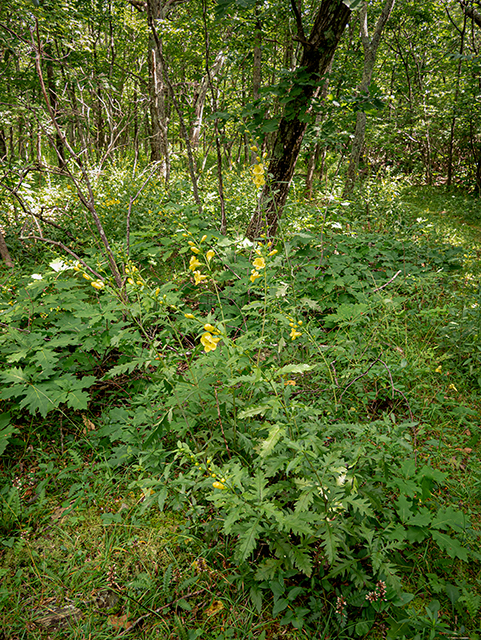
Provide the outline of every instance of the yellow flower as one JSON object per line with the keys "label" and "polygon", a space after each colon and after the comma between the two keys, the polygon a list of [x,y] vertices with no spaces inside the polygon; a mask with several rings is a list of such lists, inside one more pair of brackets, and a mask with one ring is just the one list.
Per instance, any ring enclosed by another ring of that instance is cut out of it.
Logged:
{"label": "yellow flower", "polygon": [[259,273],[255,270],[252,270],[251,276],[250,277],[250,281],[254,283],[257,278],[261,277]]}
{"label": "yellow flower", "polygon": [[210,332],[205,332],[201,337],[200,341],[204,347],[206,353],[215,350],[219,341],[220,341],[220,337],[214,337]]}
{"label": "yellow flower", "polygon": [[201,243],[207,239],[207,235],[203,235],[200,241]]}
{"label": "yellow flower", "polygon": [[250,146],[250,150],[254,152],[258,152],[258,148],[256,146],[252,146],[251,148]]}
{"label": "yellow flower", "polygon": [[186,317],[184,318],[193,319],[196,317],[194,315],[190,313],[187,313],[183,315]]}
{"label": "yellow flower", "polygon": [[295,330],[294,326],[291,330],[290,335],[291,339],[293,340],[302,335],[302,333]]}
{"label": "yellow flower", "polygon": [[88,275],[89,274],[83,273],[82,275],[85,279],[90,281],[91,280],[93,279]]}
{"label": "yellow flower", "polygon": [[189,247],[194,254],[199,254],[200,252],[200,251],[197,247],[193,246]]}
{"label": "yellow flower", "polygon": [[197,267],[201,266],[201,262],[195,257],[197,256],[192,256],[190,260],[189,266],[189,270],[190,270],[194,271]]}
{"label": "yellow flower", "polygon": [[100,290],[104,289],[105,286],[103,282],[99,280],[97,280],[92,282],[91,281],[91,286],[98,290]]}
{"label": "yellow flower", "polygon": [[225,488],[225,485],[223,483],[216,481],[211,485],[216,489],[221,489],[221,490]]}
{"label": "yellow flower", "polygon": [[252,166],[251,170],[255,177],[256,176],[260,176],[264,174],[264,168],[262,164],[257,164],[259,165],[253,165],[253,168]]}
{"label": "yellow flower", "polygon": [[265,261],[263,257],[259,257],[254,260],[252,264],[257,269],[261,269],[265,268]]}
{"label": "yellow flower", "polygon": [[448,387],[448,389],[453,390],[457,392],[458,391],[455,385],[454,384],[450,384]]}
{"label": "yellow flower", "polygon": [[208,262],[215,256],[215,252],[213,250],[209,250],[206,254],[206,258]]}
{"label": "yellow flower", "polygon": [[442,369],[442,365],[439,365],[435,370],[436,373],[441,373]]}
{"label": "yellow flower", "polygon": [[127,280],[128,283],[132,285],[134,285],[135,284],[133,279],[129,277]]}
{"label": "yellow flower", "polygon": [[278,252],[278,250],[274,250],[269,253],[268,254],[269,257],[277,254]]}
{"label": "yellow flower", "polygon": [[206,280],[208,276],[201,274],[200,271],[196,270],[194,273],[195,284],[197,285],[201,283],[202,281]]}
{"label": "yellow flower", "polygon": [[192,241],[188,241],[188,245],[193,246],[195,246],[195,243]]}
{"label": "yellow flower", "polygon": [[285,380],[285,385],[288,386],[294,386],[296,385],[296,381],[294,380],[287,380],[286,382]]}
{"label": "yellow flower", "polygon": [[154,293],[155,296],[158,296],[160,292],[160,288],[158,287],[157,287]]}
{"label": "yellow flower", "polygon": [[253,181],[256,187],[259,188],[265,185],[265,180],[263,176],[255,176]]}
{"label": "yellow flower", "polygon": [[205,331],[211,332],[212,333],[216,333],[218,332],[216,328],[213,325],[209,324],[205,324],[204,327]]}

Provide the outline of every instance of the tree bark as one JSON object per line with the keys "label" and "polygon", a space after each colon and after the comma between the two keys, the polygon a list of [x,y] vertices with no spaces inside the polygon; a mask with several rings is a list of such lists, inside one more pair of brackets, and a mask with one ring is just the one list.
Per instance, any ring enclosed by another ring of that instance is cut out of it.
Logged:
{"label": "tree bark", "polygon": [[199,88],[194,107],[195,111],[194,122],[191,133],[190,141],[193,148],[198,147],[203,119],[203,115],[205,103],[210,83],[221,71],[227,58],[225,51],[220,51],[217,55],[214,63],[204,77]]}
{"label": "tree bark", "polygon": [[[170,161],[168,141],[168,121],[166,113],[167,87],[165,76],[166,71],[163,66],[162,41],[160,37],[157,42],[151,29],[148,42],[149,50],[148,60],[149,64],[149,83],[151,130],[150,144],[151,152],[151,161],[160,163],[160,174],[168,183],[170,171]],[[147,0],[147,8],[149,23],[154,24],[156,20],[163,19],[165,14],[162,0]]]}
{"label": "tree bark", "polygon": [[13,262],[11,258],[3,235],[1,229],[0,232],[0,255],[5,262],[7,266],[8,267],[13,268],[14,266]]}
{"label": "tree bark", "polygon": [[283,115],[280,122],[268,171],[272,177],[270,185],[266,184],[263,189],[259,204],[248,225],[247,236],[252,239],[258,237],[264,230],[270,238],[275,236],[286,200],[300,150],[303,137],[308,123],[311,100],[318,90],[318,84],[329,65],[352,11],[340,0],[323,0],[315,18],[309,38],[305,38],[300,12],[295,0],[292,0],[292,7],[297,21],[298,38],[302,44],[303,51],[300,63],[294,73],[294,78],[289,100],[285,105]]}
{"label": "tree bark", "polygon": [[[368,96],[378,49],[384,27],[388,20],[394,6],[395,0],[386,0],[380,16],[377,22],[372,39],[369,36],[367,17],[368,9],[368,3],[364,2],[360,12],[361,36],[364,54],[364,61],[363,74],[359,90],[359,94]],[[343,198],[347,197],[352,193],[357,177],[359,163],[364,144],[366,125],[366,113],[361,109],[357,111],[355,131],[343,194]]]}

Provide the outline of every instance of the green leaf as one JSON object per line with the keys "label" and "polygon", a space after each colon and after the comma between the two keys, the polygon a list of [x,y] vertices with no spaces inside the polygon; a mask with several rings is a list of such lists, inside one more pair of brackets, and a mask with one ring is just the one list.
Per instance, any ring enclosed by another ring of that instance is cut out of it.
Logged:
{"label": "green leaf", "polygon": [[255,407],[251,407],[251,408],[244,411],[239,412],[238,416],[240,420],[241,419],[249,418],[258,415],[265,415],[266,411],[272,410],[270,406],[266,404],[260,405]]}
{"label": "green leaf", "polygon": [[337,540],[333,529],[330,524],[326,522],[325,525],[325,530],[321,537],[324,541],[322,545],[324,548],[330,565],[333,565],[337,557]]}
{"label": "green leaf", "polygon": [[457,531],[465,529],[467,522],[467,516],[461,511],[450,506],[445,509],[440,509],[432,521],[432,527],[439,529],[445,529],[450,528]]}
{"label": "green leaf", "polygon": [[431,533],[433,540],[437,543],[439,547],[443,550],[452,558],[458,558],[464,561],[468,561],[468,555],[467,550],[463,547],[459,541],[446,534],[442,533],[438,531],[432,531]]}
{"label": "green leaf", "polygon": [[312,573],[312,560],[309,554],[292,544],[291,549],[292,560],[295,566],[303,573],[309,577]]}
{"label": "green leaf", "polygon": [[3,454],[8,444],[11,437],[14,433],[18,433],[18,429],[14,425],[10,424],[10,413],[6,413],[0,414],[0,456]]}
{"label": "green leaf", "polygon": [[238,553],[243,562],[251,554],[255,547],[260,533],[262,531],[262,527],[259,521],[259,517],[255,520],[251,520],[246,529],[240,534],[237,549]]}
{"label": "green leaf", "polygon": [[302,373],[312,370],[314,368],[312,365],[304,364],[292,364],[284,366],[275,372],[274,377],[279,377],[287,374]]}
{"label": "green leaf", "polygon": [[260,457],[264,458],[270,454],[273,450],[275,446],[280,439],[285,434],[286,428],[280,425],[275,425],[269,429],[268,437],[260,443],[259,452]]}

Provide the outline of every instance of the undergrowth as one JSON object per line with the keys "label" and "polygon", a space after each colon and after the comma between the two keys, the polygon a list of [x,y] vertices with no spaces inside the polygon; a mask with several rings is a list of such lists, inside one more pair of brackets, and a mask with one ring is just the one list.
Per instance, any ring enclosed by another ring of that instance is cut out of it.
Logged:
{"label": "undergrowth", "polygon": [[[82,263],[43,251],[21,272],[4,272],[0,321],[0,390],[3,406],[0,417],[2,586],[0,593],[5,638],[44,637],[54,629],[62,637],[162,634],[174,638],[401,638],[475,637],[480,625],[481,586],[479,578],[479,397],[481,362],[475,241],[458,233],[449,237],[429,210],[421,216],[413,194],[394,181],[366,183],[362,196],[346,203],[329,194],[307,204],[293,197],[280,241],[251,243],[234,230],[221,237],[209,217],[199,218],[191,205],[182,206],[181,180],[166,194],[149,187],[137,202],[129,252],[119,226],[136,179],[113,173],[98,187],[104,221],[126,281],[123,293],[114,286],[105,257],[86,241],[81,258],[104,279],[95,280]],[[225,187],[243,224],[251,195],[242,191],[242,174],[233,172]],[[438,196],[424,192],[433,209]],[[72,214],[72,233],[82,223]]]}

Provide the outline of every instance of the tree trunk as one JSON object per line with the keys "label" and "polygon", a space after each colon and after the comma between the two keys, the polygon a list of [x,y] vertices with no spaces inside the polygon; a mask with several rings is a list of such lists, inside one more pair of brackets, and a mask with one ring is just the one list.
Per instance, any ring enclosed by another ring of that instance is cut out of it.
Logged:
{"label": "tree trunk", "polygon": [[305,37],[299,9],[293,0],[292,4],[298,26],[298,38],[303,44],[303,53],[295,74],[290,99],[285,105],[283,117],[280,122],[268,171],[272,178],[271,185],[264,186],[259,205],[248,225],[247,236],[252,239],[258,237],[265,230],[268,236],[272,237],[276,235],[278,225],[286,200],[300,150],[303,137],[307,126],[311,100],[317,91],[319,82],[326,70],[333,56],[351,13],[350,9],[340,0],[323,0],[315,18],[309,40]]}
{"label": "tree trunk", "polygon": [[[369,36],[367,19],[368,3],[364,2],[360,12],[361,36],[364,53],[364,63],[362,80],[359,89],[359,93],[368,97],[378,48],[380,42],[383,29],[388,20],[394,5],[395,0],[386,0],[380,16],[377,22],[372,39]],[[346,198],[352,193],[357,177],[359,163],[364,143],[367,117],[363,110],[358,110],[356,117],[356,126],[355,131],[343,194],[342,198]]]}
{"label": "tree trunk", "polygon": [[[162,51],[157,49],[162,47],[161,37],[157,43],[151,30],[149,34],[149,53],[148,57],[149,65],[149,83],[151,130],[150,142],[151,154],[151,162],[160,162],[160,174],[168,183],[170,171],[170,160],[168,142],[168,121],[166,113],[167,87],[165,80],[165,70],[162,63]],[[149,19],[153,25],[156,20],[165,18],[162,0],[147,0],[147,8]]]}
{"label": "tree trunk", "polygon": [[14,266],[13,262],[11,258],[3,235],[1,229],[0,231],[0,255],[5,262],[8,267],[13,268]]}
{"label": "tree trunk", "polygon": [[194,107],[195,111],[194,122],[191,133],[190,139],[192,147],[198,147],[203,119],[203,115],[206,98],[210,83],[221,71],[227,58],[225,51],[220,51],[217,55],[213,65],[209,70],[209,73],[205,75],[202,81],[196,98]]}

